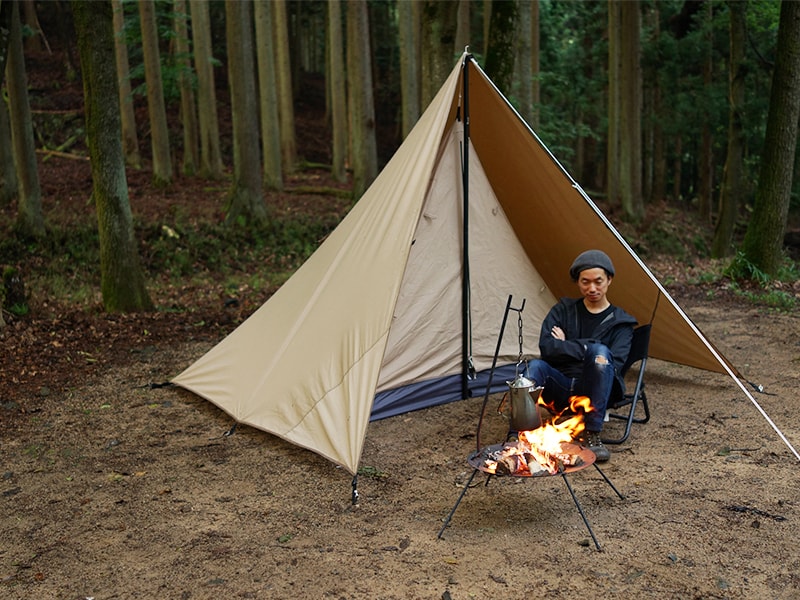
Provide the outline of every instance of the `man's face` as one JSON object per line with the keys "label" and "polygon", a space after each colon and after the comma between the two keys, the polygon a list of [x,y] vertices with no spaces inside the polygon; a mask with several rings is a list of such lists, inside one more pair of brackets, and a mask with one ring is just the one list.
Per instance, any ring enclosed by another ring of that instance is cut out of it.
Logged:
{"label": "man's face", "polygon": [[605,270],[601,268],[591,268],[580,272],[577,284],[581,294],[588,305],[599,306],[605,304],[608,288],[613,278],[607,276]]}

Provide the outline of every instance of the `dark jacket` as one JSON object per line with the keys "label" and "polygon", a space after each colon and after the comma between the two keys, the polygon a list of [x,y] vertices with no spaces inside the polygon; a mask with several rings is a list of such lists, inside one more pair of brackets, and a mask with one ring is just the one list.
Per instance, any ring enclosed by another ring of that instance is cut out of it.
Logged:
{"label": "dark jacket", "polygon": [[[567,375],[573,377],[579,375],[587,344],[594,343],[602,343],[611,350],[617,379],[623,391],[624,387],[620,372],[629,355],[633,334],[633,329],[637,321],[621,308],[612,305],[612,311],[597,327],[592,338],[579,339],[579,318],[577,306],[583,298],[562,298],[549,312],[542,324],[539,342],[541,358]],[[551,332],[553,326],[558,326],[565,332],[566,341],[561,341],[552,337]]]}

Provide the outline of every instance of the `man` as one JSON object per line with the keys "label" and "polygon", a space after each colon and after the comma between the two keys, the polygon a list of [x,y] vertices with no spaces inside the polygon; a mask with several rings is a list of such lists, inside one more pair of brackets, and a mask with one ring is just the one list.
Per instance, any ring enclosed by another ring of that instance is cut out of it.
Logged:
{"label": "man", "polygon": [[585,414],[585,431],[580,441],[594,452],[599,463],[610,459],[610,452],[602,442],[601,435],[607,405],[615,379],[624,391],[624,384],[620,371],[629,354],[636,320],[622,309],[611,304],[607,297],[615,272],[612,260],[601,250],[587,250],[575,259],[569,271],[571,277],[577,284],[582,298],[562,298],[549,312],[542,324],[539,345],[542,359],[530,361],[527,368],[527,377],[543,388],[543,399],[560,411],[568,407],[570,396],[587,396],[590,400],[591,410]]}

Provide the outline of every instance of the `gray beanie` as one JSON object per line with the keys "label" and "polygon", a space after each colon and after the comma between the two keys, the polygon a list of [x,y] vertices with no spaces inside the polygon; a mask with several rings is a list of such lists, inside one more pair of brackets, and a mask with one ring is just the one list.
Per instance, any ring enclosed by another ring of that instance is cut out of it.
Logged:
{"label": "gray beanie", "polygon": [[580,273],[584,270],[594,268],[603,268],[609,276],[614,276],[615,272],[613,264],[610,258],[603,252],[599,250],[589,250],[580,254],[573,262],[569,272],[573,281],[577,281]]}

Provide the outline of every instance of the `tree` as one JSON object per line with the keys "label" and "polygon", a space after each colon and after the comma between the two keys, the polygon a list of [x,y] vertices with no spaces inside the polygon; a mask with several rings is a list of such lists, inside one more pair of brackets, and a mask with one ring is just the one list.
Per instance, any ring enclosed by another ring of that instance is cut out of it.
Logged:
{"label": "tree", "polygon": [[286,6],[286,0],[275,0],[271,3],[273,8],[277,77],[281,140],[283,170],[288,174],[294,173],[297,168],[297,155],[295,129],[293,99],[292,73],[289,48],[288,21]]}
{"label": "tree", "polygon": [[18,182],[18,212],[16,226],[18,231],[24,236],[41,237],[45,235],[45,231],[41,200],[41,192],[35,148],[31,113],[29,104],[23,50],[22,34],[18,3],[14,3],[11,32],[7,64],[7,82],[14,163]]}
{"label": "tree", "polygon": [[144,59],[145,77],[147,92],[148,113],[150,118],[153,173],[153,180],[156,185],[167,185],[171,183],[173,174],[170,151],[169,136],[161,73],[160,57],[154,0],[140,0],[138,4],[139,8],[142,38],[142,50]]}
{"label": "tree", "polygon": [[351,0],[347,7],[347,84],[350,107],[351,138],[353,177],[353,194],[357,198],[363,194],[378,174],[376,128],[373,94],[372,75],[368,14],[365,0]]}
{"label": "tree", "polygon": [[205,177],[215,179],[222,178],[223,166],[221,155],[215,84],[212,61],[213,55],[209,13],[209,3],[205,0],[189,0],[191,13],[194,62],[198,83],[198,104],[200,147],[200,174]]}
{"label": "tree", "polygon": [[397,7],[398,15],[399,51],[401,83],[401,135],[404,140],[418,120],[421,113],[420,106],[421,91],[420,86],[420,54],[419,17],[419,2],[400,2]]}
{"label": "tree", "polygon": [[730,20],[729,35],[729,111],[727,152],[720,192],[719,209],[712,246],[712,256],[719,258],[729,256],[733,250],[733,239],[737,217],[742,199],[742,184],[744,160],[744,136],[745,72],[746,67],[744,63],[746,32],[745,13],[747,4],[735,0],[728,2]]}
{"label": "tree", "polygon": [[9,41],[11,36],[11,28],[13,8],[15,3],[9,2],[0,2],[0,84],[5,76],[7,58],[9,45]]}
{"label": "tree", "polygon": [[8,205],[18,194],[18,182],[14,162],[14,153],[12,149],[12,142],[9,116],[7,103],[0,98],[0,207]]}
{"label": "tree", "polygon": [[123,148],[127,164],[135,168],[141,168],[141,158],[136,127],[134,107],[130,81],[130,74],[126,35],[124,21],[124,6],[122,0],[112,0],[115,49],[115,53],[120,99]]}
{"label": "tree", "polygon": [[449,74],[453,67],[455,56],[454,49],[457,21],[458,2],[443,2],[436,0],[424,0],[421,7],[421,83],[421,100],[420,104],[423,110],[427,107]]}
{"label": "tree", "polygon": [[638,0],[629,1],[609,0],[609,103],[607,168],[608,172],[608,197],[611,205],[621,205],[626,216],[633,221],[638,221],[643,217],[641,146],[641,116],[642,108],[639,36],[640,32],[640,4]]}
{"label": "tree", "polygon": [[282,162],[280,138],[280,125],[277,95],[277,81],[275,67],[275,54],[273,42],[273,26],[272,9],[266,0],[256,0],[253,4],[255,23],[260,108],[261,138],[263,158],[264,184],[269,190],[283,190]]}
{"label": "tree", "polygon": [[517,29],[515,36],[518,41],[516,45],[516,54],[514,64],[514,94],[518,99],[518,111],[529,125],[533,125],[535,112],[534,101],[534,77],[533,73],[534,57],[533,37],[534,33],[533,24],[534,20],[533,12],[538,6],[538,2],[519,2],[518,9]]}
{"label": "tree", "polygon": [[199,144],[198,121],[191,64],[191,56],[187,26],[188,16],[186,6],[186,0],[174,0],[175,55],[179,71],[178,83],[180,91],[181,105],[180,112],[183,128],[183,174],[194,175],[199,169]]}
{"label": "tree", "polygon": [[229,83],[231,98],[233,132],[234,176],[225,222],[229,225],[245,222],[264,223],[267,217],[262,191],[261,165],[258,136],[259,130],[255,78],[253,36],[252,30],[253,22],[249,2],[229,2],[225,4]]}
{"label": "tree", "polygon": [[485,65],[486,72],[504,94],[511,95],[514,70],[515,42],[517,11],[516,3],[512,0],[504,0],[493,3],[489,31],[489,39]]}
{"label": "tree", "polygon": [[748,226],[742,248],[745,260],[767,275],[776,276],[782,264],[782,245],[787,222],[797,142],[798,122],[800,115],[800,2],[784,1],[781,6],[776,58],[770,95],[769,111],[763,151],[761,156],[759,179],[752,218]]}
{"label": "tree", "polygon": [[329,47],[328,52],[330,64],[328,69],[329,80],[332,132],[332,175],[337,182],[344,182],[348,179],[346,171],[348,135],[346,101],[346,82],[343,53],[341,0],[328,0],[328,34]]}
{"label": "tree", "polygon": [[83,79],[87,143],[90,157],[93,184],[92,197],[97,211],[100,246],[101,289],[105,310],[113,312],[127,312],[154,309],[146,289],[143,272],[140,265],[129,200],[121,138],[120,110],[114,56],[113,21],[111,1],[76,0],[72,5]]}

